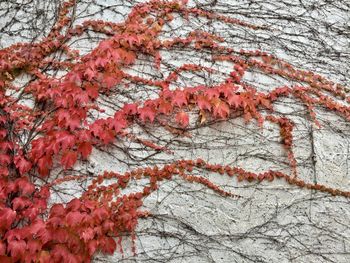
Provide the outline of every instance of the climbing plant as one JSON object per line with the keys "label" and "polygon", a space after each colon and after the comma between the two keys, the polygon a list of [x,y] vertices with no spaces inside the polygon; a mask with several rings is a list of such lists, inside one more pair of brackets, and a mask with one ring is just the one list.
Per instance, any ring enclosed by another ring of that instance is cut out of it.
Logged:
{"label": "climbing plant", "polygon": [[[350,98],[347,94],[347,88],[315,73],[297,68],[282,59],[261,50],[234,49],[227,45],[224,38],[209,32],[198,30],[189,32],[186,36],[166,38],[161,36],[165,27],[177,17],[190,21],[194,17],[254,30],[274,30],[266,26],[250,24],[241,20],[198,8],[188,7],[187,1],[153,1],[135,5],[123,23],[117,23],[100,20],[89,20],[77,25],[73,25],[71,16],[77,6],[75,0],[69,0],[61,5],[58,19],[46,37],[33,43],[16,43],[0,51],[0,262],[89,262],[97,252],[112,254],[117,250],[122,254],[121,236],[128,232],[135,241],[135,230],[139,219],[149,217],[150,213],[142,208],[144,199],[157,189],[162,181],[178,177],[185,181],[202,185],[222,196],[240,198],[238,194],[224,190],[208,179],[195,174],[211,172],[249,182],[272,181],[277,178],[297,187],[349,198],[350,192],[315,183],[306,182],[298,176],[297,163],[293,149],[293,120],[274,111],[274,103],[281,98],[293,98],[302,103],[307,110],[309,119],[316,127],[322,125],[317,121],[316,107],[322,107],[337,114],[346,121],[350,121]],[[262,130],[267,122],[279,128],[281,143],[288,159],[289,173],[276,170],[268,170],[260,173],[229,165],[209,163],[200,158],[172,160],[163,165],[147,166],[141,165],[124,173],[109,171],[99,174],[74,174],[74,168],[87,161],[95,148],[108,150],[109,146],[124,140],[138,144],[157,153],[171,154],[172,148],[142,136],[135,132],[135,125],[161,128],[180,139],[188,138],[196,128],[218,122],[222,123],[242,116],[247,124],[255,121]],[[165,76],[148,78],[132,74],[129,69],[142,57],[152,58],[153,68],[159,71],[162,66],[162,54],[166,51],[184,48],[209,54],[211,62],[224,62],[230,64],[231,69],[220,82],[211,85],[177,86],[176,82],[182,74],[199,72],[216,73],[216,68],[189,62],[178,67]],[[65,182],[87,180],[89,184],[81,196],[64,203],[48,203],[55,187]],[[291,83],[262,92],[243,80],[247,71],[254,69],[266,75],[282,77]],[[92,51],[83,55],[67,44],[91,31],[104,37]],[[118,96],[135,84],[153,92],[137,98],[130,96],[128,101],[118,100]],[[114,111],[105,116],[99,98],[116,96]],[[141,190],[130,193],[123,193],[131,181],[147,179]],[[24,74],[31,80],[20,88],[15,81]],[[54,172],[61,167],[67,173],[59,174]],[[50,74],[54,69],[61,74]],[[137,248],[133,243],[132,248],[135,254]],[[28,104],[26,98],[34,102]]]}

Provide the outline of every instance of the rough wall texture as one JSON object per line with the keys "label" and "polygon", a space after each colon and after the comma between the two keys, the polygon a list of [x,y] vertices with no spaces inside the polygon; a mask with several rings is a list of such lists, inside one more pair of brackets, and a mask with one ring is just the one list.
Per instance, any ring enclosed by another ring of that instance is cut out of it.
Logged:
{"label": "rough wall texture", "polygon": [[[216,174],[200,174],[211,179],[224,189],[243,196],[238,199],[222,197],[201,185],[191,184],[179,179],[163,182],[158,190],[145,200],[145,208],[151,212],[151,217],[140,221],[137,231],[136,256],[130,251],[131,241],[127,235],[123,240],[124,253],[117,253],[111,257],[97,256],[95,262],[350,262],[350,204],[348,199],[289,186],[282,181],[258,183],[244,183]],[[198,29],[219,34],[225,39],[225,45],[239,49],[260,49],[284,59],[299,68],[315,72],[345,86],[350,86],[350,4],[346,1],[261,1],[257,0],[241,1],[215,1],[190,1],[188,5],[194,5],[259,25],[264,25],[273,30],[252,30],[219,22],[193,18],[189,22],[178,16],[166,29],[162,37],[183,36],[191,30]],[[200,125],[194,114],[188,132],[192,136],[178,136],[154,125],[134,125],[134,133],[170,148],[171,153],[151,151],[142,145],[126,141],[119,141],[107,149],[95,149],[89,160],[75,168],[75,172],[97,174],[105,170],[124,172],[139,166],[163,164],[170,160],[201,158],[212,163],[235,165],[257,173],[271,169],[289,172],[288,160],[280,142],[279,128],[269,123],[264,123],[263,130],[254,122],[246,124],[242,117]],[[277,101],[274,106],[277,113],[294,121],[294,149],[299,176],[308,182],[320,183],[344,190],[350,190],[350,123],[337,115],[321,108],[317,108],[317,118],[322,127],[316,127],[310,119],[306,108],[295,99],[285,98]],[[38,39],[49,29],[60,2],[34,0],[25,3],[21,1],[0,1],[0,45],[7,46],[18,41],[30,41]],[[184,87],[219,82],[230,70],[230,65],[211,61],[205,52],[195,52],[185,48],[163,53],[161,71],[155,71],[148,57],[139,57],[138,62],[128,71],[135,75],[161,78],[174,68],[185,63],[195,63],[216,68],[216,73],[183,74],[173,87]],[[102,1],[79,1],[74,12],[74,25],[89,19],[101,19],[115,22],[124,20],[137,1],[106,0]],[[130,85],[129,89],[100,98],[100,104],[105,110],[105,117],[122,103],[152,97],[155,93],[148,87]],[[245,81],[259,90],[266,91],[278,86],[295,84],[283,78],[267,76],[259,71],[250,71],[244,77]],[[73,196],[79,196],[87,183],[62,185],[52,200],[68,200]],[[92,32],[70,44],[85,54],[96,46],[102,38]],[[125,191],[136,191],[144,181],[133,182]],[[104,116],[91,113],[91,119]],[[24,76],[19,81],[27,81]]]}

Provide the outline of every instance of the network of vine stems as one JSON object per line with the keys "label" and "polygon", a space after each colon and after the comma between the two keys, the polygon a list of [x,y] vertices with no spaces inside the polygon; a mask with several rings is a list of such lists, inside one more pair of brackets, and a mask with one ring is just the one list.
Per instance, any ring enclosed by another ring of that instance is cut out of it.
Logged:
{"label": "network of vine stems", "polygon": [[[193,171],[209,171],[251,182],[279,178],[297,187],[315,190],[349,198],[350,193],[318,184],[307,183],[298,178],[293,149],[293,122],[288,118],[274,114],[273,104],[278,98],[291,96],[302,102],[308,110],[311,121],[318,125],[314,107],[320,106],[334,112],[345,119],[350,121],[350,98],[346,96],[346,88],[312,72],[297,69],[283,60],[259,50],[236,50],[221,44],[226,41],[217,35],[201,31],[193,31],[183,38],[178,37],[168,40],[160,40],[159,36],[164,26],[173,20],[175,13],[190,21],[193,16],[253,29],[271,30],[265,27],[249,24],[239,20],[196,8],[188,8],[185,1],[164,2],[156,1],[136,5],[123,24],[90,20],[72,28],[69,14],[76,1],[70,0],[63,4],[56,23],[47,37],[35,43],[18,43],[0,51],[0,262],[89,262],[97,251],[113,254],[117,248],[122,252],[121,241],[122,233],[130,233],[132,239],[139,218],[149,216],[149,212],[140,210],[144,199],[157,189],[161,180],[171,180],[175,175],[189,182],[202,184],[223,196],[236,197],[240,196],[225,191],[204,177],[193,175]],[[168,151],[169,149],[133,135],[128,129],[134,122],[160,125],[174,133],[183,134],[190,125],[189,111],[198,113],[201,124],[213,120],[224,121],[241,114],[246,122],[255,121],[263,128],[263,122],[271,122],[279,127],[282,144],[287,154],[290,167],[290,174],[270,170],[259,174],[246,171],[241,168],[207,163],[201,159],[175,161],[160,167],[142,167],[122,174],[108,172],[98,175],[80,198],[75,198],[66,205],[58,204],[48,207],[51,187],[70,180],[82,180],[85,176],[67,176],[39,186],[32,183],[35,176],[49,179],[54,163],[58,162],[64,169],[70,169],[80,160],[88,159],[94,146],[106,146],[121,138],[137,142],[156,151]],[[232,63],[232,70],[221,84],[210,86],[203,85],[191,87],[171,89],[170,85],[184,72],[206,71],[210,72],[215,70],[195,64],[186,64],[176,69],[164,79],[147,79],[130,75],[124,70],[133,65],[140,54],[154,57],[154,68],[159,69],[162,61],[161,51],[182,47],[210,52],[213,61],[224,61]],[[114,87],[126,81],[158,88],[158,98],[126,104],[114,113],[112,117],[87,122],[88,111],[100,111],[96,101],[100,94],[108,95],[116,91]],[[303,84],[290,86],[283,86],[266,93],[259,92],[241,80],[247,69],[253,68],[269,75],[276,75]],[[66,46],[66,42],[90,29],[107,36],[93,51],[83,56]],[[130,181],[148,177],[149,183],[141,191],[129,194],[120,194]],[[13,96],[8,95],[10,91],[31,95],[36,103],[33,107],[27,106]],[[24,72],[34,79],[22,89],[18,89],[12,82]],[[44,73],[48,66],[69,72],[61,77],[52,77]],[[63,52],[66,57],[65,61],[58,61],[49,56],[57,52]],[[177,125],[170,127],[164,119],[170,120]],[[114,180],[113,184],[103,185],[105,180]]]}

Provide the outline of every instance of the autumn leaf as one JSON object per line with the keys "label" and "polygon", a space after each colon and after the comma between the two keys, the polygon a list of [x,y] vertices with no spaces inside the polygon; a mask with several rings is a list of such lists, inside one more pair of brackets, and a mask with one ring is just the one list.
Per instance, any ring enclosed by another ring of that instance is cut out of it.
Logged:
{"label": "autumn leaf", "polygon": [[30,254],[32,254],[36,253],[36,252],[41,250],[42,246],[43,245],[41,241],[37,239],[30,239],[27,244],[27,248],[28,248]]}
{"label": "autumn leaf", "polygon": [[202,110],[201,110],[199,114],[199,123],[201,124],[205,123],[207,119],[206,116],[205,112]]}
{"label": "autumn leaf", "polygon": [[19,258],[25,253],[26,247],[26,242],[23,240],[10,240],[12,241],[8,241],[8,245],[7,250],[11,253],[11,257],[14,259],[18,259]]}
{"label": "autumn leaf", "polygon": [[81,223],[84,217],[85,216],[81,213],[77,211],[72,211],[68,213],[65,218],[67,223],[69,226],[73,226],[77,225]]}
{"label": "autumn leaf", "polygon": [[16,217],[17,214],[16,211],[13,210],[9,208],[4,208],[0,210],[0,228],[2,228],[9,229],[11,225],[14,221]]}
{"label": "autumn leaf", "polygon": [[96,73],[92,68],[87,68],[85,71],[84,76],[90,81],[95,77]]}
{"label": "autumn leaf", "polygon": [[86,158],[91,154],[92,150],[92,146],[90,142],[83,142],[79,145],[78,150],[78,151],[84,159],[88,159]]}
{"label": "autumn leaf", "polygon": [[227,98],[233,95],[234,93],[238,88],[238,87],[228,83],[227,85],[226,83],[222,85],[219,88],[219,92],[223,94],[225,98],[226,97]]}
{"label": "autumn leaf", "polygon": [[21,175],[22,175],[28,172],[32,167],[32,163],[26,160],[23,156],[18,156],[18,155],[14,157],[14,162],[16,167],[19,171]]}
{"label": "autumn leaf", "polygon": [[90,256],[94,254],[98,247],[98,244],[96,240],[90,240],[88,243],[87,248],[88,246],[88,251]]}
{"label": "autumn leaf", "polygon": [[97,222],[101,222],[102,221],[106,218],[107,218],[108,214],[108,212],[105,208],[101,207],[102,208],[98,208],[94,210],[92,215],[96,220],[97,218]]}
{"label": "autumn leaf", "polygon": [[211,103],[210,102],[210,101],[207,96],[199,95],[197,98],[196,102],[197,102],[198,107],[202,110],[208,110],[210,111],[212,107]]}
{"label": "autumn leaf", "polygon": [[68,150],[64,152],[61,159],[61,164],[65,167],[63,168],[68,169],[70,168],[75,164],[77,160],[78,155],[79,154],[75,151]]}
{"label": "autumn leaf", "polygon": [[188,114],[183,111],[182,111],[178,113],[177,113],[176,117],[176,121],[180,126],[184,128],[188,126],[189,124],[189,118]]}
{"label": "autumn leaf", "polygon": [[65,150],[70,148],[75,144],[76,140],[76,139],[75,135],[71,134],[70,132],[64,131],[60,131],[56,133],[56,142],[59,143],[60,143],[62,150]]}
{"label": "autumn leaf", "polygon": [[227,101],[230,106],[235,106],[233,107],[237,108],[241,105],[242,101],[242,99],[240,95],[233,94],[229,96],[228,95]]}
{"label": "autumn leaf", "polygon": [[123,108],[123,111],[128,115],[134,115],[137,113],[138,105],[136,103],[132,103],[130,104],[125,104]]}
{"label": "autumn leaf", "polygon": [[35,191],[35,187],[33,183],[29,182],[28,177],[24,177],[19,179],[16,181],[16,184],[23,195],[30,195]]}
{"label": "autumn leaf", "polygon": [[37,163],[38,169],[39,174],[43,177],[47,176],[49,173],[49,171],[52,166],[52,157],[50,155],[46,155],[39,159]]}
{"label": "autumn leaf", "polygon": [[6,254],[6,246],[4,242],[0,240],[0,256],[2,256]]}
{"label": "autumn leaf", "polygon": [[65,214],[65,209],[63,205],[61,204],[55,204],[51,207],[50,212],[50,218],[53,217],[57,217],[61,216]]}
{"label": "autumn leaf", "polygon": [[97,85],[91,84],[89,83],[84,86],[84,87],[87,93],[90,98],[95,99],[99,96],[99,89]]}
{"label": "autumn leaf", "polygon": [[[76,198],[72,199],[67,205],[67,209],[70,211],[76,211],[81,207],[81,203],[82,204],[80,199]],[[58,209],[61,210],[61,208]]]}
{"label": "autumn leaf", "polygon": [[6,154],[1,154],[0,152],[0,164],[5,165],[7,165],[11,163],[11,159],[10,155]]}
{"label": "autumn leaf", "polygon": [[116,248],[116,244],[115,240],[111,237],[106,237],[101,240],[102,245],[101,247],[102,253],[113,254]]}
{"label": "autumn leaf", "polygon": [[121,76],[117,74],[104,74],[103,77],[103,82],[108,89],[109,89],[120,83],[121,79]]}
{"label": "autumn leaf", "polygon": [[14,210],[16,210],[20,209],[20,210],[26,207],[31,205],[32,202],[31,202],[29,198],[21,196],[22,197],[17,197],[13,199],[12,204]]}
{"label": "autumn leaf", "polygon": [[227,118],[230,112],[229,106],[223,101],[219,99],[216,99],[214,102],[214,107],[213,111],[214,115],[224,119],[225,118]]}
{"label": "autumn leaf", "polygon": [[128,126],[128,123],[125,116],[122,112],[116,112],[113,119],[110,120],[110,124],[112,124],[112,128],[114,128],[115,132],[118,133],[120,132]]}
{"label": "autumn leaf", "polygon": [[271,102],[267,99],[264,97],[260,95],[257,99],[259,104],[263,105],[264,107],[271,110],[272,108]]}
{"label": "autumn leaf", "polygon": [[160,113],[167,115],[168,115],[172,112],[173,108],[172,104],[169,102],[165,100],[161,100],[159,103],[159,108],[158,108]]}
{"label": "autumn leaf", "polygon": [[218,89],[216,88],[210,88],[212,89],[207,89],[209,90],[205,91],[205,96],[210,100],[214,98],[219,98],[220,94]]}
{"label": "autumn leaf", "polygon": [[93,230],[92,228],[88,228],[84,230],[83,230],[80,235],[80,238],[84,240],[84,242],[87,242],[93,239],[95,235]]}
{"label": "autumn leaf", "polygon": [[185,93],[185,91],[177,90],[173,95],[172,101],[172,105],[175,106],[182,107],[183,105],[187,105],[188,101],[187,103],[187,97]]}
{"label": "autumn leaf", "polygon": [[140,118],[144,123],[148,120],[147,119],[152,123],[154,121],[156,113],[155,109],[152,107],[148,106],[146,107],[140,108],[139,107],[138,112],[140,114]]}
{"label": "autumn leaf", "polygon": [[99,135],[99,137],[104,144],[105,145],[106,145],[112,142],[113,141],[114,141],[116,135],[115,131],[107,129],[102,131],[101,131]]}

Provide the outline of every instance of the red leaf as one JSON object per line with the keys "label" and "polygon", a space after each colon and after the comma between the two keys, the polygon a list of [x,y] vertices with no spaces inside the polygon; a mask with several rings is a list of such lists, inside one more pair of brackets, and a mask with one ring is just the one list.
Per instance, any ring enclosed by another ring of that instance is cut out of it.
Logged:
{"label": "red leaf", "polygon": [[18,197],[14,198],[12,202],[13,206],[14,211],[15,210],[22,209],[26,207],[31,205],[32,202],[26,197],[21,196],[23,197]]}
{"label": "red leaf", "polygon": [[120,112],[116,112],[112,121],[112,127],[114,128],[115,132],[119,133],[119,132],[127,127],[128,123],[124,115]]}
{"label": "red leaf", "polygon": [[84,215],[77,211],[71,211],[73,212],[69,212],[66,216],[66,221],[68,225],[73,226],[77,225],[81,223],[84,217]]}
{"label": "red leaf", "polygon": [[116,85],[120,83],[121,79],[121,76],[118,74],[104,74],[103,79],[103,81],[105,85],[108,89],[111,88]]}
{"label": "red leaf", "polygon": [[6,246],[4,242],[2,241],[0,241],[0,256],[1,256],[5,255],[6,251]]}
{"label": "red leaf", "polygon": [[161,100],[159,104],[159,112],[163,114],[167,115],[171,113],[173,109],[172,104],[165,100]]}
{"label": "red leaf", "polygon": [[110,237],[108,238],[104,238],[102,242],[101,241],[102,245],[101,249],[103,253],[112,254],[113,254],[116,249],[116,243],[114,239]]}
{"label": "red leaf", "polygon": [[45,229],[45,223],[40,219],[38,219],[33,222],[32,223],[30,226],[30,232],[32,235],[36,235],[41,231]]}
{"label": "red leaf", "polygon": [[71,71],[69,74],[68,73],[66,78],[70,81],[68,82],[72,82],[72,83],[80,85],[81,83],[81,76],[80,72],[76,71]]}
{"label": "red leaf", "polygon": [[37,253],[36,252],[41,250],[42,246],[42,242],[38,240],[37,240],[32,239],[28,241],[27,246],[28,249],[30,253],[31,254]]}
{"label": "red leaf", "polygon": [[220,117],[220,118],[224,118],[228,117],[230,110],[227,104],[221,100],[220,99],[216,99],[214,105],[214,115]]}
{"label": "red leaf", "polygon": [[88,249],[89,253],[90,256],[94,254],[98,247],[98,244],[96,240],[93,240],[89,241],[88,245]]}
{"label": "red leaf", "polygon": [[65,151],[62,156],[61,160],[61,164],[63,165],[65,169],[69,169],[70,168],[76,163],[78,155],[78,153],[74,151]]}
{"label": "red leaf", "polygon": [[0,129],[0,140],[4,139],[6,137],[7,133],[8,132],[4,129]]}
{"label": "red leaf", "polygon": [[236,86],[231,85],[233,84],[225,84],[219,87],[219,91],[227,98],[233,95],[233,93],[239,88]]}
{"label": "red leaf", "polygon": [[13,263],[13,259],[10,257],[4,256],[0,256],[0,262],[3,263]]}
{"label": "red leaf", "polygon": [[93,135],[97,137],[103,130],[103,129],[101,123],[97,121],[99,120],[96,121],[90,125],[90,130]]}
{"label": "red leaf", "polygon": [[95,99],[98,97],[99,93],[99,89],[97,85],[88,84],[83,87],[85,88],[87,93],[90,98]]}
{"label": "red leaf", "polygon": [[1,167],[0,165],[0,176],[5,176],[6,178],[9,174],[9,171],[7,167]]}
{"label": "red leaf", "polygon": [[28,181],[28,177],[24,177],[17,180],[16,183],[19,189],[22,193],[24,195],[31,195],[35,190],[35,185]]}
{"label": "red leaf", "polygon": [[26,242],[22,240],[11,240],[13,241],[8,241],[8,252],[12,253],[11,254],[11,257],[16,258],[21,258],[21,257],[24,253],[26,249]]}
{"label": "red leaf", "polygon": [[92,146],[90,142],[82,142],[79,146],[78,148],[78,152],[81,154],[84,159],[85,159],[91,154],[92,150]]}
{"label": "red leaf", "polygon": [[237,108],[241,105],[242,101],[242,98],[238,95],[234,94],[230,96],[229,96],[227,100],[229,105],[231,106],[235,106],[233,107]]}
{"label": "red leaf", "polygon": [[96,73],[93,69],[89,68],[85,71],[84,76],[90,81],[95,77]]}
{"label": "red leaf", "polygon": [[4,150],[2,151],[12,150],[13,148],[13,143],[12,143],[8,141],[4,141],[0,142],[0,149]]}
{"label": "red leaf", "polygon": [[95,65],[98,66],[104,67],[108,62],[108,59],[106,58],[104,58],[100,56],[95,60]]}
{"label": "red leaf", "polygon": [[56,142],[61,144],[62,150],[65,150],[72,147],[75,144],[76,138],[74,135],[66,131],[61,131],[56,133]]}
{"label": "red leaf", "polygon": [[55,204],[51,207],[50,212],[50,218],[53,217],[61,216],[65,214],[66,212],[64,206],[61,204]]}
{"label": "red leaf", "polygon": [[158,71],[160,68],[161,61],[162,59],[159,51],[157,51],[154,58],[155,66]]}
{"label": "red leaf", "polygon": [[82,203],[81,203],[80,199],[76,198],[72,199],[67,205],[67,209],[70,211],[74,211],[78,210],[81,206]]}
{"label": "red leaf", "polygon": [[25,174],[26,173],[31,169],[32,165],[32,164],[23,157],[21,156],[17,156],[14,158],[14,162],[16,167],[19,171],[21,175]]}
{"label": "red leaf", "polygon": [[39,159],[37,164],[38,166],[38,170],[39,174],[43,177],[47,176],[52,165],[52,157],[48,155],[45,156]]}
{"label": "red leaf", "polygon": [[139,108],[138,111],[140,115],[140,119],[144,122],[146,122],[147,118],[150,122],[153,122],[155,118],[156,112],[154,108],[149,106],[145,106],[147,107]]}
{"label": "red leaf", "polygon": [[68,258],[70,254],[68,249],[65,245],[59,244],[58,244],[54,246],[51,253],[52,257],[52,261],[55,262],[68,262],[69,259]]}
{"label": "red leaf", "polygon": [[105,130],[101,132],[100,132],[99,136],[101,140],[102,140],[105,145],[109,144],[110,143],[115,139],[115,135],[116,135],[114,131],[112,130],[107,130],[109,129]]}
{"label": "red leaf", "polygon": [[42,250],[39,255],[39,257],[38,262],[41,263],[48,263],[52,262],[51,259],[50,253],[48,251],[44,250]]}
{"label": "red leaf", "polygon": [[76,114],[71,114],[69,118],[67,120],[66,118],[65,127],[66,127],[70,129],[71,130],[75,130],[80,126],[80,122],[81,118]]}
{"label": "red leaf", "polygon": [[135,103],[131,104],[125,104],[123,108],[124,112],[128,115],[135,115],[137,112],[138,105]]}
{"label": "red leaf", "polygon": [[210,100],[214,98],[219,98],[220,93],[219,93],[218,89],[214,88],[210,88],[212,89],[208,89],[205,93],[205,94]]}
{"label": "red leaf", "polygon": [[102,208],[98,208],[94,210],[93,214],[92,214],[94,218],[98,220],[98,222],[100,222],[104,219],[108,217],[109,213],[108,212],[105,208],[101,207]]}
{"label": "red leaf", "polygon": [[85,242],[86,242],[93,239],[95,234],[94,233],[94,232],[92,228],[89,228],[85,229],[80,235],[80,239],[81,237],[84,241]]}
{"label": "red leaf", "polygon": [[268,109],[272,109],[272,107],[271,102],[267,99],[261,96],[258,97],[258,102],[262,105]]}
{"label": "red leaf", "polygon": [[181,107],[183,105],[187,105],[188,101],[187,103],[187,97],[185,93],[185,91],[177,90],[174,94],[173,98],[172,99],[172,105],[178,105],[176,106]]}
{"label": "red leaf", "polygon": [[183,127],[187,127],[189,123],[189,118],[188,114],[183,111],[182,111],[178,113],[177,113],[176,117],[176,121],[179,125]]}
{"label": "red leaf", "polygon": [[206,109],[210,111],[212,106],[209,100],[206,96],[201,95],[197,97],[197,103],[198,107],[202,110],[205,110]]}
{"label": "red leaf", "polygon": [[0,214],[0,228],[2,228],[9,229],[12,224],[16,218],[16,212],[9,208],[3,208],[5,209],[1,209]]}
{"label": "red leaf", "polygon": [[10,164],[11,163],[11,159],[10,155],[6,154],[1,154],[0,152],[0,164],[5,165],[5,166]]}

